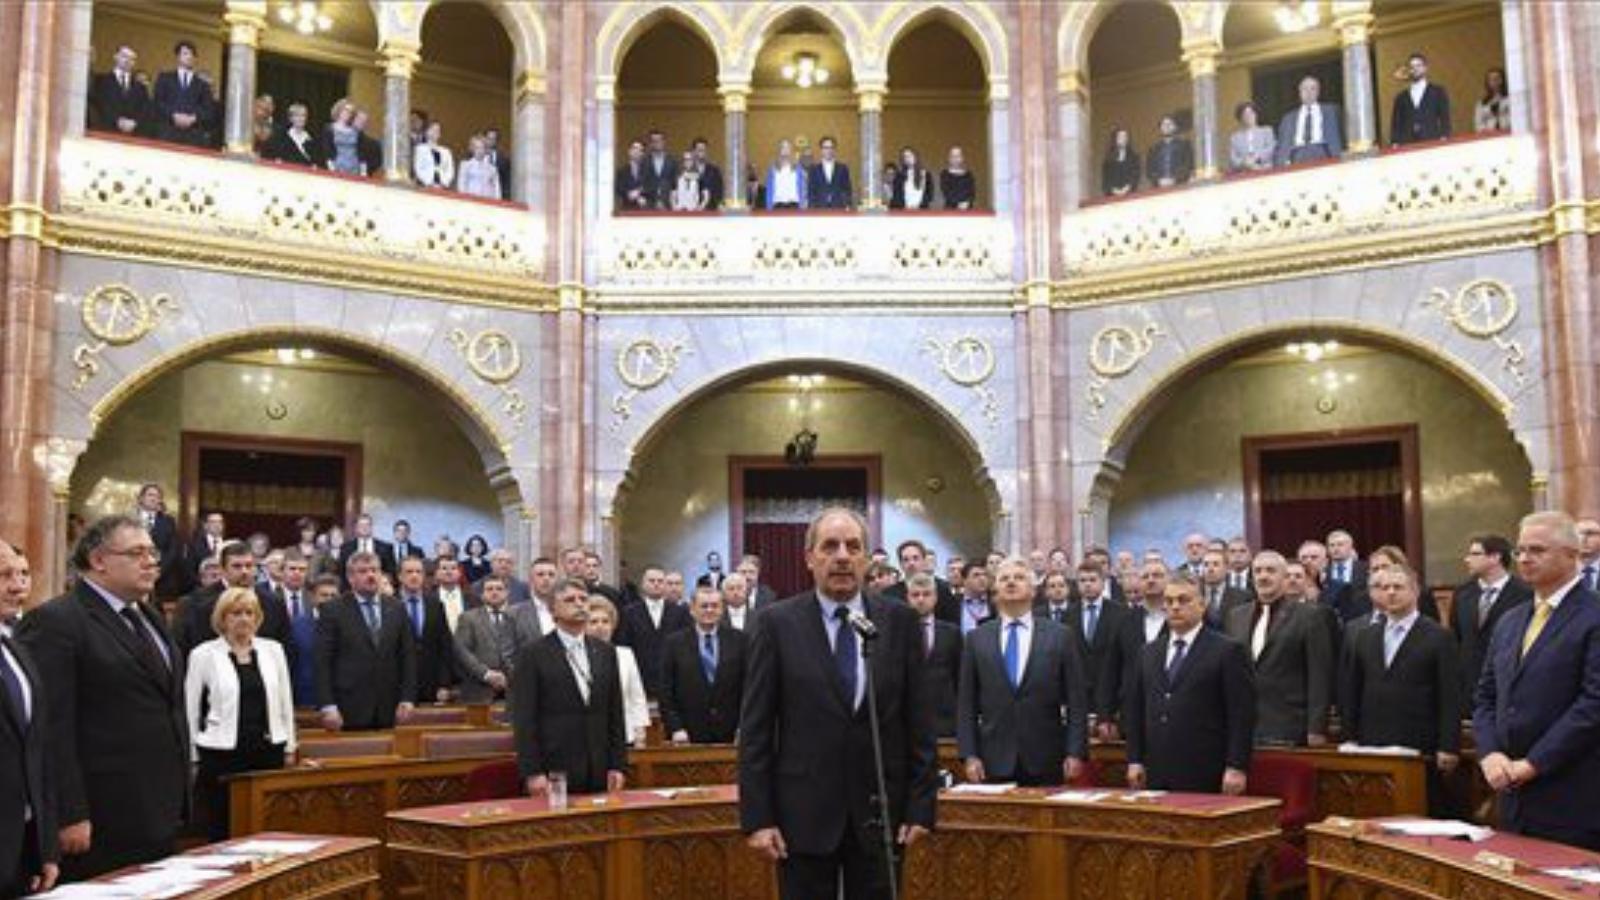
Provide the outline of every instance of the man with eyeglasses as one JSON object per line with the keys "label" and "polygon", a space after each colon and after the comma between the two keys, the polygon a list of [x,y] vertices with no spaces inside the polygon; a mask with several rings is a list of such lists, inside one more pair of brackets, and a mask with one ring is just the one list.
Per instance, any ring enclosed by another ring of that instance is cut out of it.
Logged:
{"label": "man with eyeglasses", "polygon": [[184,713],[184,658],[147,602],[160,571],[160,555],[147,531],[136,517],[117,515],[100,519],[85,530],[71,557],[79,579],[74,589],[31,612],[18,627],[17,639],[39,665],[56,786],[55,809],[63,877],[67,882],[88,879],[117,868],[156,860],[174,853],[177,833],[189,814],[189,732]]}
{"label": "man with eyeglasses", "polygon": [[1600,851],[1600,742],[1600,596],[1584,585],[1578,565],[1580,538],[1573,519],[1562,512],[1539,512],[1523,518],[1515,551],[1519,572],[1534,590],[1534,600],[1507,613],[1495,629],[1477,690],[1473,727],[1482,774],[1499,796],[1499,822],[1505,830]]}

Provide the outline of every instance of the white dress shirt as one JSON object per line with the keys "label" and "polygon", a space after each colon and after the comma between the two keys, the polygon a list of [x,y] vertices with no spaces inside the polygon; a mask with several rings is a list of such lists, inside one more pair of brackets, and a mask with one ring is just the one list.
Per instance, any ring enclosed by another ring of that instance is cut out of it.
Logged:
{"label": "white dress shirt", "polygon": [[1156,640],[1160,633],[1162,628],[1166,626],[1167,622],[1164,610],[1152,610],[1146,605],[1141,604],[1143,611],[1143,627],[1145,640],[1147,644]]}
{"label": "white dress shirt", "polygon": [[[835,619],[835,610],[841,606],[848,607],[853,613],[865,615],[864,602],[859,593],[850,600],[842,604],[819,593],[817,595],[824,622],[824,630],[829,642],[830,653],[836,652],[838,632],[841,627],[850,628],[848,620],[841,622]],[[858,709],[865,695],[866,678],[864,664],[861,654],[862,639],[856,636],[856,692],[851,705],[851,709]]]}
{"label": "white dress shirt", "polygon": [[1187,633],[1179,634],[1174,632],[1169,633],[1170,637],[1166,655],[1165,668],[1169,670],[1176,655],[1178,642],[1182,641],[1184,645],[1185,658],[1193,651],[1196,639],[1204,626],[1202,621]]}
{"label": "white dress shirt", "polygon": [[1322,116],[1320,104],[1302,104],[1296,124],[1294,142],[1295,147],[1320,144],[1324,142]]}
{"label": "white dress shirt", "polygon": [[1395,655],[1418,618],[1419,614],[1418,610],[1414,608],[1410,613],[1398,619],[1386,617],[1384,640],[1384,664],[1386,669],[1391,666]]}
{"label": "white dress shirt", "polygon": [[664,613],[665,602],[664,598],[652,599],[646,596],[644,600],[646,608],[654,627],[659,630],[661,626],[662,617]]}
{"label": "white dress shirt", "polygon": [[439,600],[445,611],[448,626],[451,632],[455,632],[459,618],[464,611],[464,599],[459,586],[452,588],[439,587],[438,592]]}
{"label": "white dress shirt", "polygon": [[582,635],[573,635],[561,630],[559,635],[569,665],[575,675],[580,693],[585,704],[590,702],[592,681],[584,638]]}
{"label": "white dress shirt", "polygon": [[1409,94],[1413,107],[1419,108],[1428,85],[1428,81],[1424,78],[1413,82],[1409,88]]}
{"label": "white dress shirt", "polygon": [[735,607],[731,606],[726,610],[730,626],[737,630],[744,631],[749,610],[747,605]]}
{"label": "white dress shirt", "polygon": [[619,677],[625,716],[625,727],[629,742],[642,747],[650,721],[649,706],[636,660],[631,648],[624,646],[615,646],[618,660]]}
{"label": "white dress shirt", "polygon": [[[1002,662],[1004,662],[1006,645],[1014,632],[1018,645],[1018,679],[1027,668],[1031,646],[1033,619],[1031,611],[1015,617],[1001,615],[1000,644]],[[1017,623],[1018,627],[1013,632],[1012,623]]]}

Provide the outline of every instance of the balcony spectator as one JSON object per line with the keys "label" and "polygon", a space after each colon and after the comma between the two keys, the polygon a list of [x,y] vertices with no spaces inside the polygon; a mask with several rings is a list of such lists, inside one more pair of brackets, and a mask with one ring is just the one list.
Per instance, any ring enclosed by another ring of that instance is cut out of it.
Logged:
{"label": "balcony spectator", "polygon": [[488,156],[488,139],[481,135],[474,135],[469,140],[469,157],[461,164],[457,188],[460,192],[467,195],[491,199],[502,199],[501,183],[498,169]]}
{"label": "balcony spectator", "polygon": [[463,579],[467,584],[474,584],[492,571],[492,565],[488,560],[490,549],[483,535],[473,534],[464,542],[461,563]]}
{"label": "balcony spectator", "polygon": [[823,136],[819,142],[821,159],[809,169],[808,182],[808,204],[810,208],[847,209],[853,205],[853,191],[850,172],[848,165],[836,159],[836,139],[831,136]]}
{"label": "balcony spectator", "polygon": [[357,136],[358,157],[362,176],[377,177],[383,172],[383,152],[381,142],[364,132],[370,117],[366,109],[357,107],[352,115],[351,124]]}
{"label": "balcony spectator", "polygon": [[1165,188],[1187,183],[1192,178],[1194,166],[1193,146],[1189,139],[1179,136],[1179,129],[1175,116],[1168,114],[1161,117],[1159,127],[1161,138],[1149,149],[1146,160],[1147,179],[1156,187]]}
{"label": "balcony spectator", "polygon": [[1476,105],[1474,118],[1476,131],[1480,132],[1509,131],[1511,128],[1509,99],[1505,71],[1497,67],[1487,70],[1484,80],[1484,94]]}
{"label": "balcony spectator", "polygon": [[330,115],[330,123],[321,134],[322,156],[331,171],[351,175],[365,175],[360,154],[360,134],[352,125],[356,107],[348,98],[341,98],[333,105]]}
{"label": "balcony spectator", "polygon": [[1130,131],[1124,127],[1118,126],[1113,129],[1109,146],[1102,164],[1102,193],[1106,196],[1123,196],[1138,190],[1142,171],[1140,157],[1133,144]]}
{"label": "balcony spectator", "polygon": [[1279,124],[1275,160],[1276,165],[1282,166],[1322,159],[1338,158],[1344,150],[1340,120],[1340,108],[1335,104],[1319,102],[1320,82],[1314,76],[1306,75],[1299,83],[1300,104],[1284,115]]}
{"label": "balcony spectator", "polygon": [[721,169],[708,159],[708,141],[702,137],[696,137],[691,146],[696,165],[700,171],[700,181],[708,196],[707,209],[714,210],[721,208],[725,194],[725,186]]}
{"label": "balcony spectator", "polygon": [[1427,76],[1428,66],[1426,58],[1421,52],[1413,52],[1407,59],[1407,74],[1410,80],[1410,87],[1395,96],[1391,118],[1390,139],[1393,146],[1444,139],[1451,136],[1450,109],[1448,95],[1444,88],[1429,82]]}
{"label": "balcony spectator", "polygon": [[755,166],[752,162],[746,166],[745,177],[747,189],[746,196],[750,208],[765,208],[765,186],[760,179]]}
{"label": "balcony spectator", "polygon": [[899,164],[893,160],[885,162],[880,188],[882,204],[886,207],[890,206],[899,178]]}
{"label": "balcony spectator", "polygon": [[647,135],[647,148],[643,176],[644,194],[648,200],[649,208],[662,210],[671,209],[672,193],[676,186],[678,174],[677,165],[667,148],[665,133],[658,129],[651,129]]}
{"label": "balcony spectator", "polygon": [[217,107],[211,85],[194,70],[197,55],[194,44],[187,40],[181,40],[174,47],[176,69],[159,74],[155,84],[154,101],[158,116],[157,135],[164,141],[197,147],[211,146],[210,130],[214,125],[217,115]]}
{"label": "balcony spectator", "polygon": [[682,157],[678,178],[671,199],[671,208],[675,211],[701,211],[706,208],[709,198],[701,182],[701,174],[692,151],[686,151]]}
{"label": "balcony spectator", "polygon": [[795,161],[793,143],[787,139],[781,139],[778,144],[777,157],[767,174],[765,190],[766,209],[789,209],[806,208],[808,201],[804,170]]}
{"label": "balcony spectator", "polygon": [[442,124],[434,120],[427,126],[422,143],[415,146],[413,152],[413,172],[416,183],[422,187],[449,188],[455,184],[455,160],[450,148],[440,143],[442,136]]}
{"label": "balcony spectator", "polygon": [[430,116],[425,110],[413,109],[409,116],[408,130],[412,148],[425,142],[427,129],[430,122]]}
{"label": "balcony spectator", "polygon": [[637,138],[629,142],[627,153],[628,159],[617,171],[614,184],[614,189],[616,209],[620,211],[642,210],[650,208],[650,200],[646,193],[645,178],[645,156],[644,143]]}
{"label": "balcony spectator", "polygon": [[975,175],[966,167],[963,148],[953,145],[948,152],[946,168],[939,175],[939,190],[944,209],[969,210],[975,207],[976,187]]}
{"label": "balcony spectator", "polygon": [[933,190],[930,174],[920,161],[920,156],[914,148],[907,146],[900,151],[900,169],[895,182],[890,202],[890,209],[926,209],[931,207]]}
{"label": "balcony spectator", "polygon": [[[307,107],[301,103],[294,103],[289,106],[287,113],[289,123],[287,128],[281,129],[267,142],[262,151],[263,158],[276,161],[315,168],[325,164],[319,143],[306,127],[309,116]],[[302,552],[315,551],[306,543],[306,534],[302,531]],[[312,542],[315,536],[315,523],[309,523]]]}
{"label": "balcony spectator", "polygon": [[501,131],[495,127],[490,127],[481,132],[485,145],[485,157],[496,170],[500,199],[510,200],[511,170],[510,156],[501,149]]}
{"label": "balcony spectator", "polygon": [[1237,105],[1234,116],[1240,127],[1230,135],[1229,172],[1246,172],[1266,170],[1272,168],[1276,145],[1276,140],[1271,128],[1259,124],[1259,110],[1251,99]]}
{"label": "balcony spectator", "polygon": [[151,100],[146,86],[134,73],[138,54],[130,47],[122,44],[115,52],[112,71],[94,76],[89,99],[89,125],[92,129],[128,135],[140,135],[148,130],[151,111]]}
{"label": "balcony spectator", "polygon": [[259,155],[265,146],[273,137],[276,130],[275,115],[276,110],[274,98],[269,94],[263,94],[255,98],[252,117],[252,148]]}

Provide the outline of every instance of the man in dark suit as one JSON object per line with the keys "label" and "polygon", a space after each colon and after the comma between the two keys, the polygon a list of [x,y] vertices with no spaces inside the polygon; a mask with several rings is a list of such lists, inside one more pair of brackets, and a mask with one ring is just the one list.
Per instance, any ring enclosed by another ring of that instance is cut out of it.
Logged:
{"label": "man in dark suit", "polygon": [[663,673],[660,713],[665,732],[675,744],[730,743],[738,730],[746,656],[746,634],[722,623],[723,605],[718,589],[698,584],[690,604],[695,626],[666,636],[663,647]]}
{"label": "man in dark suit", "polygon": [[171,598],[181,593],[183,588],[182,556],[183,548],[177,537],[177,528],[175,520],[165,512],[162,488],[153,482],[141,485],[137,498],[136,515],[147,530],[161,555],[160,568],[156,589],[157,597]]}
{"label": "man in dark suit", "polygon": [[1495,627],[1509,611],[1532,601],[1534,592],[1529,585],[1508,571],[1512,563],[1511,544],[1504,536],[1490,534],[1474,538],[1469,545],[1464,561],[1472,578],[1455,589],[1452,615],[1460,652],[1463,716],[1470,719],[1476,689]]}
{"label": "man in dark suit", "polygon": [[[309,614],[310,602],[304,590],[309,564],[297,546],[281,550],[273,550],[268,560],[275,556],[280,560],[276,566],[281,575],[281,580],[258,581],[254,586],[262,615],[257,631],[258,636],[276,641],[283,645],[292,670],[295,650],[292,646],[292,620],[296,610],[301,614]],[[291,593],[299,601],[291,605]]]}
{"label": "man in dark suit", "polygon": [[939,738],[954,737],[956,733],[957,698],[962,650],[962,639],[959,629],[954,624],[936,619],[937,592],[934,577],[926,572],[917,572],[905,581],[908,605],[918,613],[920,620],[924,676],[927,682],[928,699],[933,708],[935,733]]}
{"label": "man in dark suit", "polygon": [[761,565],[760,556],[753,554],[744,554],[735,572],[746,579],[748,590],[748,603],[751,612],[776,599],[775,593],[771,587],[760,582]]}
{"label": "man in dark suit", "polygon": [[0,792],[0,897],[11,897],[49,890],[59,876],[56,817],[56,773],[53,765],[46,765],[46,754],[53,751],[48,734],[50,715],[44,707],[44,686],[31,655],[13,639],[12,629],[29,589],[22,558],[5,542],[0,540],[0,688]]}
{"label": "man in dark suit", "polygon": [[1334,610],[1342,623],[1366,617],[1373,611],[1367,585],[1368,573],[1367,563],[1359,558],[1352,536],[1346,531],[1334,530],[1327,537],[1327,563],[1322,575],[1322,588],[1318,598],[1322,604]]}
{"label": "man in dark suit", "polygon": [[1253,568],[1257,597],[1253,606],[1235,608],[1227,618],[1227,635],[1250,649],[1257,692],[1256,741],[1260,744],[1323,746],[1326,742],[1327,710],[1333,699],[1334,662],[1329,628],[1313,606],[1288,600],[1283,593],[1287,564],[1281,555],[1271,550],[1257,554]]}
{"label": "man in dark suit", "polygon": [[222,544],[217,555],[221,565],[222,579],[214,585],[199,588],[180,599],[173,617],[172,638],[185,661],[194,647],[217,636],[210,619],[217,599],[223,591],[231,587],[255,589],[256,564],[250,548],[243,541],[229,541]]}
{"label": "man in dark suit", "polygon": [[[760,626],[753,632],[739,738],[739,794],[741,827],[753,849],[777,864],[781,900],[835,900],[842,877],[844,900],[863,900],[888,895],[888,881],[881,829],[887,825],[900,848],[909,847],[933,827],[938,782],[931,706],[926,697],[918,614],[905,604],[862,596],[868,553],[868,527],[859,514],[839,507],[823,510],[808,527],[805,546],[816,589],[775,603],[761,612]],[[866,691],[871,689],[880,723],[888,810],[876,809],[872,798],[878,795]],[[876,633],[869,656],[862,654],[863,640],[851,624],[851,617],[869,618]]]}
{"label": "man in dark suit", "polygon": [[1300,104],[1288,111],[1279,122],[1274,163],[1279,167],[1320,159],[1337,159],[1344,151],[1340,109],[1337,105],[1319,102],[1320,82],[1315,76],[1305,75],[1298,85]]}
{"label": "man in dark suit", "polygon": [[501,199],[509,200],[512,196],[511,161],[509,153],[501,147],[501,134],[499,128],[489,127],[483,132],[486,145],[486,157],[496,169],[501,193]]}
{"label": "man in dark suit", "polygon": [[1349,683],[1341,692],[1346,699],[1342,720],[1345,739],[1370,746],[1404,746],[1418,751],[1427,759],[1429,813],[1442,818],[1451,814],[1441,777],[1453,771],[1458,763],[1461,727],[1459,662],[1455,642],[1446,629],[1418,611],[1419,584],[1413,571],[1393,565],[1372,576],[1373,599],[1383,614],[1382,621],[1362,629],[1349,645],[1344,673]]}
{"label": "man in dark suit", "polygon": [[371,515],[364,513],[357,517],[353,529],[354,536],[342,544],[340,558],[346,561],[346,573],[349,569],[348,562],[356,552],[373,553],[379,562],[381,571],[393,581],[397,574],[397,564],[393,544],[374,537],[374,523]]}
{"label": "man in dark suit", "polygon": [[380,595],[381,575],[378,558],[370,552],[356,551],[347,558],[347,576],[352,592],[322,607],[318,617],[316,647],[316,681],[322,725],[329,730],[377,730],[408,722],[411,716],[417,691],[415,639],[403,606],[391,595]]}
{"label": "man in dark suit", "polygon": [[147,87],[134,75],[138,55],[130,46],[120,45],[116,50],[111,71],[94,76],[91,86],[89,100],[89,125],[90,129],[134,136],[146,131],[151,113],[151,102]]}
{"label": "man in dark suit", "polygon": [[1195,584],[1184,575],[1168,583],[1165,594],[1168,625],[1161,638],[1143,647],[1135,665],[1123,717],[1128,763],[1127,779],[1130,788],[1235,794],[1243,793],[1251,760],[1257,698],[1245,647],[1204,624],[1204,608]]}
{"label": "man in dark suit", "polygon": [[159,560],[152,540],[136,517],[106,516],[85,529],[71,560],[80,577],[75,589],[29,612],[17,629],[17,640],[38,668],[56,791],[55,811],[64,878],[69,881],[88,879],[121,867],[159,859],[176,851],[176,837],[189,812],[190,737],[184,710],[184,658],[146,601],[158,578]]}
{"label": "man in dark suit", "polygon": [[411,525],[407,520],[401,519],[396,521],[392,529],[394,540],[391,551],[395,559],[397,570],[400,562],[407,558],[426,559],[426,555],[424,549],[411,540]]}
{"label": "man in dark suit", "polygon": [[648,133],[642,168],[643,193],[648,202],[647,208],[663,210],[671,209],[671,195],[676,186],[678,175],[678,166],[672,155],[667,149],[665,134],[660,129],[651,129]]}
{"label": "man in dark suit", "polygon": [[510,692],[511,714],[519,771],[530,797],[547,797],[551,772],[565,772],[570,792],[580,794],[621,791],[625,785],[626,731],[617,655],[612,645],[586,636],[588,589],[580,580],[562,579],[556,586],[552,610],[557,630],[523,647],[515,663]]}
{"label": "man in dark suit", "polygon": [[1109,599],[1106,593],[1103,573],[1096,563],[1086,561],[1077,567],[1078,599],[1071,602],[1062,622],[1078,642],[1084,662],[1085,679],[1090,712],[1096,715],[1095,736],[1108,741],[1116,738],[1116,712],[1119,708],[1125,667],[1132,663],[1123,656],[1124,643],[1118,638],[1128,632],[1133,615],[1127,607]]}
{"label": "man in dark suit", "polygon": [[633,649],[647,695],[652,699],[659,699],[662,683],[663,645],[669,634],[692,627],[692,619],[687,610],[665,598],[665,571],[659,566],[646,566],[641,579],[642,601],[625,607],[618,613],[621,620],[616,638],[618,644]]}
{"label": "man in dark suit", "polygon": [[414,642],[416,676],[415,693],[409,696],[417,703],[449,702],[451,688],[458,682],[455,662],[455,646],[443,606],[436,597],[427,595],[424,559],[410,555],[400,562],[397,599],[405,614],[405,620]]}
{"label": "man in dark suit", "polygon": [[202,512],[200,526],[189,545],[184,563],[185,575],[183,586],[185,590],[192,590],[199,585],[197,575],[200,565],[208,559],[215,560],[220,549],[225,540],[225,518],[220,511]]}
{"label": "man in dark suit", "polygon": [[700,187],[708,193],[708,204],[706,208],[712,210],[720,209],[724,201],[726,188],[722,170],[708,159],[708,141],[702,137],[696,137],[691,145],[691,150],[701,171]]}
{"label": "man in dark suit", "polygon": [[963,564],[958,624],[964,639],[978,627],[993,618],[995,613],[990,597],[990,573],[985,561],[975,560]]}
{"label": "man in dark suit", "polygon": [[1490,787],[1499,793],[1499,822],[1505,830],[1600,851],[1600,725],[1600,610],[1600,597],[1583,585],[1578,566],[1579,537],[1572,519],[1562,512],[1541,512],[1523,518],[1516,548],[1519,571],[1535,592],[1534,602],[1510,610],[1496,627],[1477,690],[1473,727],[1480,768]]}
{"label": "man in dark suit", "polygon": [[1058,785],[1076,779],[1088,754],[1087,685],[1078,642],[1061,623],[1032,614],[1033,586],[1031,572],[1023,560],[1011,559],[997,567],[995,598],[998,615],[966,636],[962,649],[957,722],[959,749],[968,782],[1014,782],[1024,786]]}
{"label": "man in dark suit", "polygon": [[157,133],[161,140],[197,147],[212,146],[211,130],[216,126],[218,110],[211,84],[194,71],[197,55],[194,43],[181,39],[174,47],[176,69],[159,74],[155,83],[153,100],[157,116]]}
{"label": "man in dark suit", "polygon": [[1216,630],[1224,628],[1227,614],[1236,607],[1251,604],[1252,596],[1248,591],[1240,590],[1230,586],[1225,551],[1207,550],[1203,557],[1199,576],[1197,580],[1202,599],[1205,604],[1205,623]]}
{"label": "man in dark suit", "polygon": [[1448,138],[1451,134],[1450,106],[1448,95],[1444,88],[1430,82],[1427,77],[1428,65],[1425,55],[1414,51],[1408,58],[1407,71],[1410,82],[1408,88],[1395,96],[1392,108],[1390,135],[1391,144],[1395,146]]}
{"label": "man in dark suit", "polygon": [[832,135],[826,135],[819,140],[820,159],[808,172],[809,208],[844,209],[852,208],[853,193],[849,166],[836,159],[836,140]]}
{"label": "man in dark suit", "polygon": [[1225,549],[1228,571],[1226,578],[1228,586],[1250,595],[1253,601],[1254,587],[1250,570],[1253,557],[1249,544],[1243,537],[1236,536],[1227,542]]}
{"label": "man in dark suit", "polygon": [[636,139],[629,142],[627,149],[627,158],[617,170],[614,179],[614,199],[616,211],[634,211],[650,209],[651,198],[646,194],[645,174],[644,145],[642,141]]}
{"label": "man in dark suit", "polygon": [[[932,559],[925,545],[914,539],[901,542],[896,550],[903,578],[908,579],[914,572],[926,572],[935,578],[937,598],[935,612],[937,619],[961,626],[961,603],[950,583],[937,575]],[[883,591],[885,597],[903,602],[907,599],[904,580]]]}

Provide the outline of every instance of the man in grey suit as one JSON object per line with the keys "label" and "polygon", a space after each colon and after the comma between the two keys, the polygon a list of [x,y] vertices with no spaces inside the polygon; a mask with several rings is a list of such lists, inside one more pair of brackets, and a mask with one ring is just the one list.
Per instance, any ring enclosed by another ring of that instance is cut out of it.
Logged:
{"label": "man in grey suit", "polygon": [[523,645],[541,637],[541,633],[524,634],[511,610],[507,608],[508,594],[503,577],[491,573],[479,581],[478,587],[483,603],[462,613],[454,636],[457,666],[461,674],[460,695],[463,703],[488,703],[506,694],[517,655]]}
{"label": "man in grey suit", "polygon": [[1087,754],[1087,686],[1082,654],[1064,626],[1032,612],[1033,588],[1031,572],[1024,560],[1012,558],[1001,564],[996,571],[996,616],[973,630],[963,646],[958,693],[957,737],[968,780],[977,783],[989,780],[1027,785],[1055,785],[1077,778]]}
{"label": "man in grey suit", "polygon": [[1256,743],[1260,744],[1321,746],[1326,743],[1327,710],[1332,697],[1333,667],[1332,638],[1316,607],[1285,598],[1286,559],[1274,551],[1264,551],[1256,556],[1253,567],[1257,596],[1254,604],[1234,608],[1227,616],[1227,634],[1250,650],[1257,687]]}
{"label": "man in grey suit", "polygon": [[1285,114],[1278,126],[1275,164],[1280,167],[1321,159],[1337,159],[1344,151],[1340,117],[1340,107],[1334,104],[1319,102],[1320,82],[1314,76],[1306,75],[1298,84],[1301,103]]}

